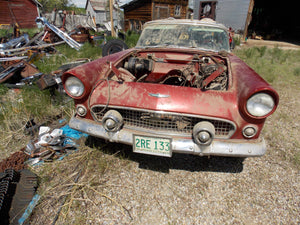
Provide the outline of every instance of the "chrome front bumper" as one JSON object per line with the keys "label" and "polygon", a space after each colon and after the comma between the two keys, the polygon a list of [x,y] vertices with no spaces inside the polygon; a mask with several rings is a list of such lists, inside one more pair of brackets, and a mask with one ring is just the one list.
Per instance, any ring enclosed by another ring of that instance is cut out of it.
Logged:
{"label": "chrome front bumper", "polygon": [[[263,138],[252,140],[228,139],[214,139],[210,145],[206,146],[196,144],[192,139],[185,139],[181,137],[171,136],[166,135],[165,137],[172,138],[172,152],[177,153],[193,154],[201,156],[215,155],[218,156],[243,157],[250,157],[261,156],[265,154],[266,150],[266,146],[265,142]],[[107,132],[103,127],[101,123],[86,119],[78,118],[74,116],[70,120],[69,124],[71,128],[81,131],[90,135],[108,140],[111,142],[116,142],[131,145],[133,144],[133,134],[153,136],[152,134],[141,132],[137,132],[124,128],[117,132]]]}

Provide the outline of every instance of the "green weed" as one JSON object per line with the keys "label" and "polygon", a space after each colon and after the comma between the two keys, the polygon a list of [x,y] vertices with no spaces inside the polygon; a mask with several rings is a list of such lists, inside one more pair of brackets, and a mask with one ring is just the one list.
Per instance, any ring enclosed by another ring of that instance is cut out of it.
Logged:
{"label": "green weed", "polygon": [[39,60],[33,63],[36,65],[40,72],[45,73],[47,73],[46,74],[56,70],[63,64],[67,62],[68,58],[62,54],[60,55],[56,54],[58,55],[53,55],[49,57],[44,57]]}
{"label": "green weed", "polygon": [[[31,38],[37,33],[41,31],[41,29],[39,28],[23,28],[19,30],[21,35],[26,33],[27,34],[29,35],[29,38]],[[9,39],[13,37],[13,28],[11,27],[7,29],[0,29],[0,37],[5,37],[9,38]]]}
{"label": "green weed", "polygon": [[132,32],[127,32],[127,33],[126,37],[125,42],[129,48],[131,48],[135,47],[138,40],[140,36],[139,34]]}
{"label": "green weed", "polygon": [[233,39],[235,46],[239,46],[241,41],[241,38],[239,37],[235,37],[234,35]]}
{"label": "green weed", "polygon": [[268,47],[264,46],[262,47],[254,47],[257,52],[259,53],[259,57],[263,57],[265,55],[267,48]]}
{"label": "green weed", "polygon": [[79,52],[78,53],[79,58],[87,58],[91,60],[97,59],[97,58],[101,57],[102,53],[102,49],[99,47],[95,46],[88,42],[86,42],[81,48]]}
{"label": "green weed", "polygon": [[300,152],[298,151],[297,151],[294,156],[294,163],[297,168],[300,169]]}
{"label": "green weed", "polygon": [[282,50],[277,47],[273,48],[269,48],[265,47],[256,47],[238,50],[235,50],[234,53],[247,63],[251,67],[266,80],[271,83],[285,79],[291,82],[297,77],[300,76],[300,69],[299,65],[300,51],[290,50]]}
{"label": "green weed", "polygon": [[91,60],[97,59],[97,58],[101,57],[102,51],[100,47],[94,46],[90,43],[86,42],[82,46],[79,51],[76,50],[72,48],[66,44],[63,44],[55,47],[57,53],[52,55],[49,57],[44,57],[34,63],[42,73],[49,73],[56,70],[61,66],[64,64],[66,64],[81,58],[85,58]]}
{"label": "green weed", "polygon": [[255,48],[249,48],[244,51],[244,55],[246,56],[246,59],[250,59],[254,57],[256,50]]}
{"label": "green weed", "polygon": [[8,91],[9,89],[5,86],[0,84],[0,96],[5,95]]}
{"label": "green weed", "polygon": [[63,105],[61,100],[61,103],[54,102],[50,93],[49,90],[41,91],[35,86],[26,87],[26,88],[18,90],[7,90],[1,86],[0,91],[1,92],[0,99],[1,102],[0,107],[0,158],[6,157],[14,150],[18,150],[27,145],[30,138],[25,131],[26,124],[33,119],[35,123],[40,125],[42,124],[47,125],[55,119],[56,121],[56,116],[62,116],[69,115],[71,110],[67,108],[68,106]]}
{"label": "green weed", "polygon": [[3,37],[12,37],[13,29],[11,28],[7,29],[0,29],[0,38]]}
{"label": "green weed", "polygon": [[295,67],[297,68],[294,68],[293,72],[294,76],[300,76],[300,67]]}

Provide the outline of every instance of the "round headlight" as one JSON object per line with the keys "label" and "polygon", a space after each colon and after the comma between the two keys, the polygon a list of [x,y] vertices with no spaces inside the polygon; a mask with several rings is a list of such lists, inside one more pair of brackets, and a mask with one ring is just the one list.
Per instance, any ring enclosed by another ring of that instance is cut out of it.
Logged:
{"label": "round headlight", "polygon": [[269,94],[263,93],[257,93],[259,94],[255,94],[248,99],[246,106],[248,112],[252,115],[258,117],[262,117],[270,113],[273,109],[275,105],[274,99]]}
{"label": "round headlight", "polygon": [[74,76],[70,76],[65,82],[65,87],[68,93],[73,96],[75,97],[79,97],[83,94],[84,90],[84,86],[82,82],[78,78]]}

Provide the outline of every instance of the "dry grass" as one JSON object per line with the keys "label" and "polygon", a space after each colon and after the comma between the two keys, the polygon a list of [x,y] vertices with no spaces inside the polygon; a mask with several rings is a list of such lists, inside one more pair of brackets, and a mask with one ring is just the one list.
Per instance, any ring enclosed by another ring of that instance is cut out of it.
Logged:
{"label": "dry grass", "polygon": [[[69,103],[65,105],[57,105],[54,100],[50,95],[48,91],[41,91],[35,87],[31,87],[23,89],[13,89],[7,90],[4,86],[0,86],[0,160],[5,158],[24,147],[32,137],[26,131],[25,127],[28,122],[33,119],[34,122],[39,125],[49,125],[53,120],[57,120],[57,117],[68,117],[70,114],[70,109],[68,106]],[[56,97],[61,99],[61,96]]]}
{"label": "dry grass", "polygon": [[[44,165],[32,168],[41,178],[40,193],[42,197],[42,201],[35,210],[32,220],[34,224],[51,224],[57,215],[57,224],[74,224],[99,223],[104,217],[99,217],[94,214],[98,212],[103,212],[107,210],[115,209],[114,213],[118,213],[120,218],[130,217],[129,211],[118,200],[106,193],[106,189],[112,187],[108,184],[109,178],[107,174],[111,175],[120,173],[120,168],[124,168],[127,163],[121,160],[116,168],[115,155],[105,155],[102,151],[88,147],[82,143],[79,151],[69,155],[67,159]],[[107,205],[105,210],[103,204]]]}
{"label": "dry grass", "polygon": [[[232,159],[216,158],[209,159],[185,155],[176,155],[171,159],[146,156],[132,154],[127,146],[98,142],[97,146],[101,145],[101,149],[91,148],[83,145],[78,152],[71,155],[63,161],[57,162],[34,169],[40,176],[47,180],[42,180],[40,190],[43,198],[30,221],[34,224],[48,224],[53,222],[61,204],[63,206],[56,224],[221,224],[278,224],[282,223],[295,224],[299,223],[299,172],[289,160],[282,160],[281,156],[277,156],[273,148],[269,148],[268,155],[260,158],[248,158],[244,163],[244,169],[241,173],[235,166],[236,161]],[[78,183],[74,181],[79,172]],[[64,196],[67,196],[64,203]]]}

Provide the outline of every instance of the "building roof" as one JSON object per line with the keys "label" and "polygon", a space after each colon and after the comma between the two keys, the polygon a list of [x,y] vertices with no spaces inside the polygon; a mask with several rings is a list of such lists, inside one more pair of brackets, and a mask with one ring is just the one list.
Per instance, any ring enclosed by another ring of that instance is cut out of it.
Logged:
{"label": "building roof", "polygon": [[39,2],[36,0],[32,0],[37,6],[42,7],[44,6]]}
{"label": "building roof", "polygon": [[88,2],[90,2],[91,5],[94,11],[106,11],[107,1],[108,0],[87,0],[85,9],[87,9]]}
{"label": "building roof", "polygon": [[132,0],[120,6],[120,8],[127,9],[133,9],[137,7],[138,6],[143,5],[147,2],[151,2],[153,0]]}

